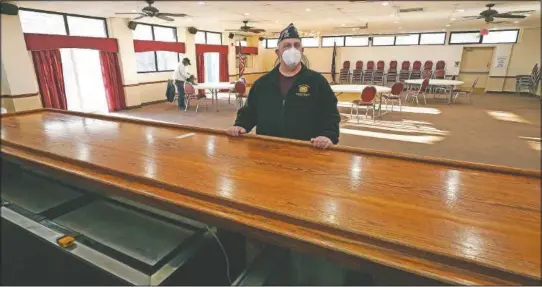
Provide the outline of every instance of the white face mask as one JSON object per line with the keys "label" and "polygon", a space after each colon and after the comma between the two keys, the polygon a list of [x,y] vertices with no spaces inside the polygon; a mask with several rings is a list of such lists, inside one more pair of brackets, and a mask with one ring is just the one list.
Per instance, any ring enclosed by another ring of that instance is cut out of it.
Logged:
{"label": "white face mask", "polygon": [[285,64],[291,68],[295,67],[299,64],[301,60],[302,54],[299,50],[294,47],[292,47],[283,51],[282,55],[282,59],[285,63]]}

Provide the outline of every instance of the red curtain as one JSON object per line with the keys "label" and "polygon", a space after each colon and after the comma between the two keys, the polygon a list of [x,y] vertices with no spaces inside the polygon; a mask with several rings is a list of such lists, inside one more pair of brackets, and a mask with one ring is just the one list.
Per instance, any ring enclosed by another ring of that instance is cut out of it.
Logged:
{"label": "red curtain", "polygon": [[[229,82],[228,60],[228,54],[226,53],[220,53],[219,56],[219,81],[222,82]],[[221,92],[228,92],[228,90],[221,90]]]}
{"label": "red curtain", "polygon": [[53,50],[31,51],[40,91],[43,106],[46,108],[51,108],[67,110],[67,101],[64,83],[60,51],[57,49]]}
{"label": "red curtain", "polygon": [[181,42],[166,42],[158,41],[138,40],[133,40],[135,52],[158,51],[168,51],[180,53],[185,53],[185,44]]}
{"label": "red curtain", "polygon": [[106,93],[106,97],[108,106],[110,112],[122,110],[126,107],[125,100],[125,96],[123,86],[122,79],[117,53],[106,52],[104,51],[100,51],[100,58],[102,70],[102,74]]}
{"label": "red curtain", "polygon": [[118,52],[118,46],[117,39],[111,38],[86,37],[78,36],[54,35],[25,33],[24,35],[27,48],[27,50],[33,51],[38,50],[51,50],[63,48],[71,48],[92,49],[113,52]]}
{"label": "red curtain", "polygon": [[[202,83],[205,82],[205,73],[204,58],[204,54],[202,53],[196,55],[197,65],[197,73],[198,83]],[[199,89],[201,90],[198,90],[198,94],[201,96],[205,95],[205,91],[203,89]]]}

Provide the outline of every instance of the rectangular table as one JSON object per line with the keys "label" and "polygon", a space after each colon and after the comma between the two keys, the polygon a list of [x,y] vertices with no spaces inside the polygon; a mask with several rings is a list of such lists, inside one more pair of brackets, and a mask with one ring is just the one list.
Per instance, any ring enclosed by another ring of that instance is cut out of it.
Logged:
{"label": "rectangular table", "polygon": [[540,280],[540,242],[541,238],[540,171],[535,171],[405,155],[338,146],[324,151],[311,148],[310,143],[252,135],[236,138],[227,137],[223,131],[132,119],[65,111],[40,110],[1,116],[1,152],[4,159],[20,161],[92,184],[114,187],[120,195],[167,210],[189,215],[223,227],[241,231],[253,237],[301,250],[318,253],[359,267],[361,263],[387,266],[452,284],[538,284]]}

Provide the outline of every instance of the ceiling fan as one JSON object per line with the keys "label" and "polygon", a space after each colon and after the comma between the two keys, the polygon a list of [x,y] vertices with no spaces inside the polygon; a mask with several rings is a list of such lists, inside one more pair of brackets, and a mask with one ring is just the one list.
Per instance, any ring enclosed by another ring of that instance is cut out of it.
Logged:
{"label": "ceiling fan", "polygon": [[245,24],[238,29],[232,29],[226,30],[224,31],[235,32],[253,33],[257,33],[256,34],[265,32],[265,30],[263,29],[257,28],[250,26],[246,25],[248,24],[248,20],[244,20],[243,23]]}
{"label": "ceiling fan", "polygon": [[368,24],[366,21],[365,25],[351,26],[347,26],[333,27],[333,29],[348,29],[359,30],[366,29],[368,28]]}
{"label": "ceiling fan", "polygon": [[186,17],[187,15],[188,14],[178,13],[162,13],[156,8],[151,5],[154,3],[154,0],[145,0],[148,4],[148,6],[143,8],[141,12],[137,13],[116,13],[114,14],[121,15],[140,15],[131,20],[137,20],[141,19],[145,17],[154,17],[167,21],[174,21],[174,19],[169,17]]}
{"label": "ceiling fan", "polygon": [[517,15],[519,14],[523,14],[535,12],[534,10],[523,10],[509,11],[505,13],[501,13],[491,8],[496,5],[494,4],[487,4],[488,9],[483,11],[478,15],[480,16],[471,16],[463,17],[464,20],[484,19],[486,23],[495,23],[495,18],[519,19],[525,18],[528,16],[522,15]]}

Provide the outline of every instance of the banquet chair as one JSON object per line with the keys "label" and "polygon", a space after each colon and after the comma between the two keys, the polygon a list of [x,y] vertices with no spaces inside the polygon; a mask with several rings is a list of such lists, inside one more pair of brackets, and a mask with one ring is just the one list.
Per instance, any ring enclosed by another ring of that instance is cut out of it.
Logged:
{"label": "banquet chair", "polygon": [[196,91],[194,87],[191,83],[186,82],[184,83],[185,99],[185,111],[187,111],[191,102],[191,100],[196,100],[196,112],[198,111],[200,100],[202,100],[205,102],[206,110],[208,109],[207,100],[207,99],[206,95],[201,95]]}
{"label": "banquet chair", "polygon": [[469,90],[456,89],[452,90],[453,94],[452,101],[454,104],[456,100],[459,95],[465,95],[469,97],[469,100],[472,105],[472,100],[471,96],[475,88],[478,81],[478,79],[477,77],[473,83],[473,84]]}
{"label": "banquet chair", "polygon": [[[438,69],[440,70],[436,70],[433,74],[433,78],[436,79],[445,79],[445,71],[442,69]],[[447,87],[448,86],[434,86],[433,91],[434,93],[438,93],[440,91],[444,93],[445,94],[449,91]]]}
{"label": "banquet chair", "polygon": [[410,62],[408,61],[403,61],[401,67],[401,69],[399,73],[399,81],[404,82],[404,81],[409,79],[410,77]]}
{"label": "banquet chair", "polygon": [[400,82],[396,82],[392,85],[391,92],[389,95],[383,95],[384,100],[386,107],[386,111],[387,109],[387,101],[390,100],[392,104],[391,110],[393,113],[394,102],[398,102],[400,108],[400,112],[402,112],[401,94],[403,90],[404,86],[404,83]]}
{"label": "banquet chair", "polygon": [[244,103],[244,99],[248,98],[247,97],[246,90],[246,84],[244,81],[240,80],[239,80],[235,82],[234,88],[236,92],[236,100],[238,101],[239,105],[239,107],[242,107]]}
{"label": "banquet chair", "polygon": [[390,62],[390,65],[386,74],[386,85],[389,83],[398,81],[397,80],[397,62],[398,61],[394,60]]}
{"label": "banquet chair", "polygon": [[422,70],[428,70],[432,71],[433,66],[433,62],[431,60],[427,60],[424,64],[424,69]]}
{"label": "banquet chair", "polygon": [[342,84],[348,84],[350,81],[350,61],[344,61],[343,63],[343,67],[340,71],[339,76],[339,83]]}
{"label": "banquet chair", "polygon": [[355,84],[361,84],[362,80],[363,68],[363,61],[357,61],[356,64],[355,68],[352,73],[352,83]]}
{"label": "banquet chair", "polygon": [[367,67],[365,71],[363,73],[362,80],[363,78],[363,83],[368,83],[372,84],[373,83],[374,65],[374,61],[368,61],[367,63]]}
{"label": "banquet chair", "polygon": [[410,74],[410,79],[420,79],[421,77],[421,63],[420,61],[416,61],[413,63],[413,67],[412,70]]}
{"label": "banquet chair", "polygon": [[435,71],[438,70],[444,70],[445,68],[445,62],[443,60],[439,60],[436,64]]}
{"label": "banquet chair", "polygon": [[418,90],[411,91],[407,91],[407,93],[405,98],[405,102],[407,102],[409,97],[411,96],[415,98],[416,100],[416,104],[419,104],[418,98],[419,96],[423,96],[424,100],[424,103],[427,104],[425,95],[429,82],[429,80],[431,79],[427,78],[425,79],[424,79]]}
{"label": "banquet chair", "polygon": [[[232,89],[228,91],[228,101],[229,105],[231,103],[230,101],[231,95],[236,95],[237,93],[235,89],[235,85],[233,89],[232,87]],[[246,87],[246,83],[247,83],[245,78],[243,77],[242,76],[239,80],[243,81],[245,83],[245,87]],[[232,81],[231,83],[233,83]]]}
{"label": "banquet chair", "polygon": [[381,60],[377,62],[377,68],[374,72],[373,77],[373,82],[374,84],[378,83],[383,86],[384,84],[384,71],[385,65],[384,61]]}
{"label": "banquet chair", "polygon": [[515,88],[516,96],[520,94],[521,91],[526,89],[528,90],[530,94],[535,94],[540,80],[540,75],[542,72],[542,67],[540,71],[538,68],[538,64],[535,64],[530,75],[517,75],[516,78],[516,86]]}
{"label": "banquet chair", "polygon": [[352,101],[351,112],[351,119],[353,116],[353,109],[355,105],[356,107],[356,113],[358,124],[359,122],[359,108],[360,106],[364,106],[366,110],[365,117],[366,119],[368,115],[368,110],[370,106],[372,108],[373,116],[373,122],[375,119],[375,105],[374,100],[376,96],[377,91],[375,87],[373,86],[368,86],[363,89],[360,98],[361,99]]}

